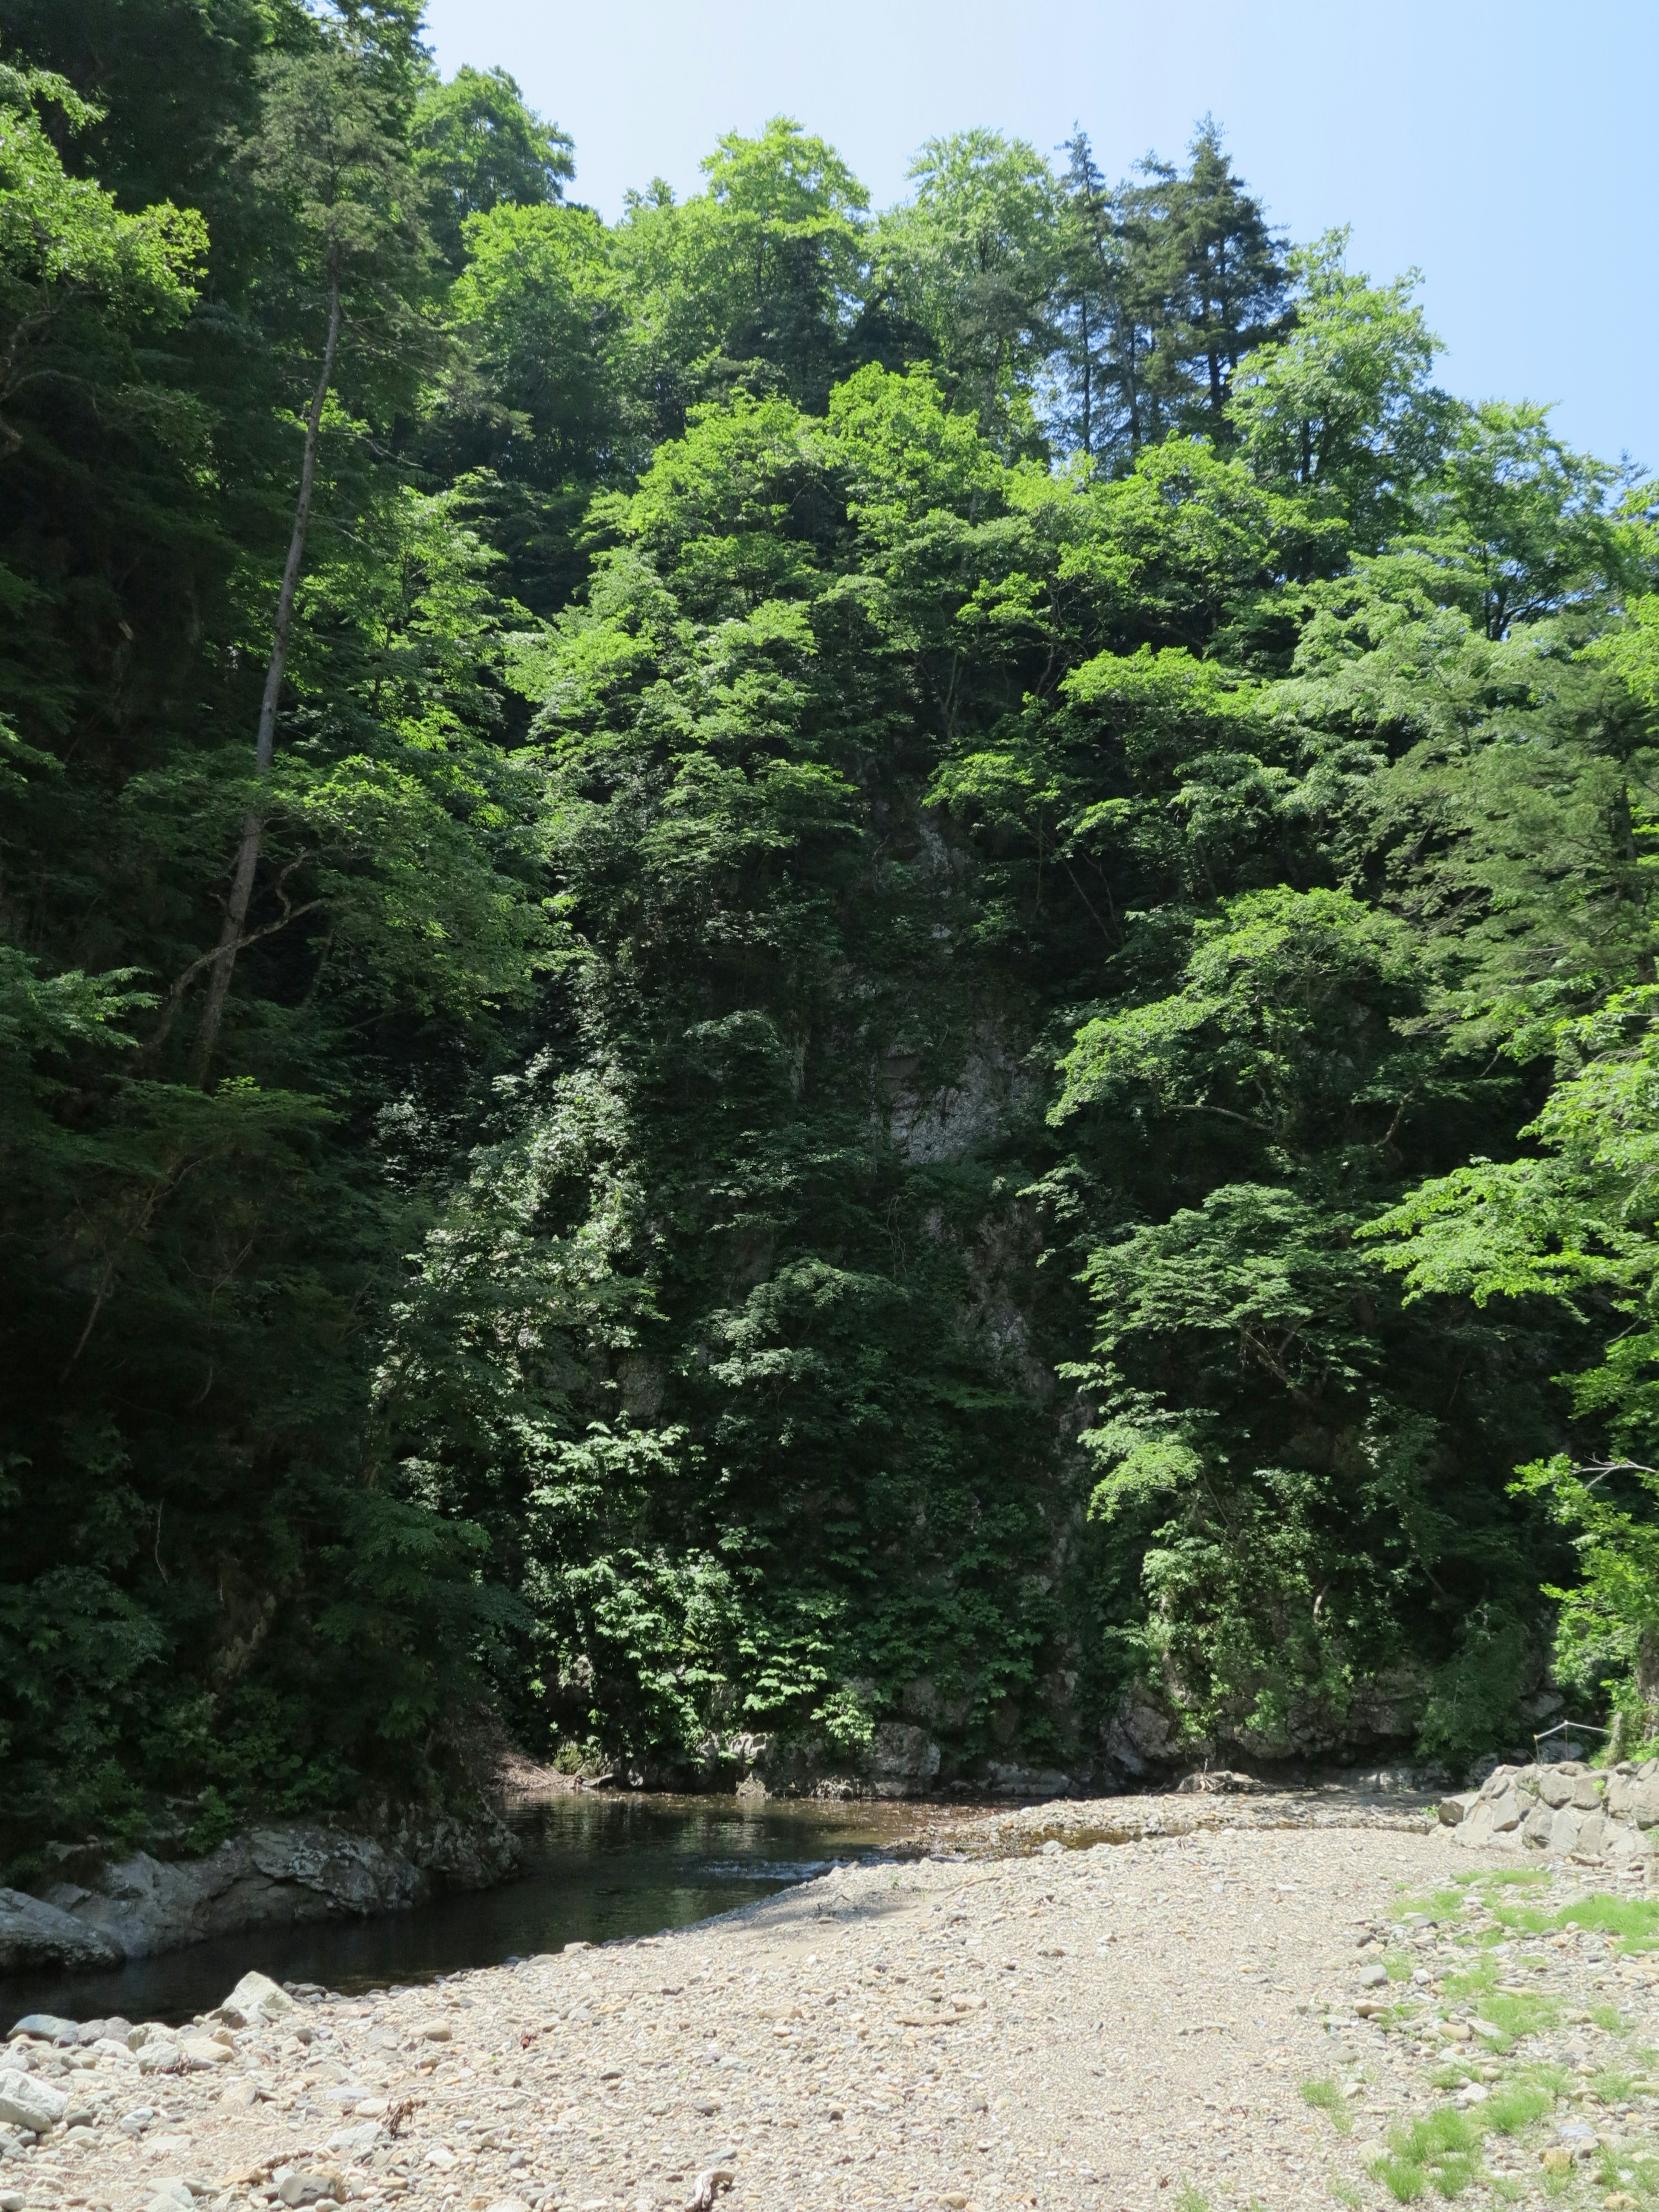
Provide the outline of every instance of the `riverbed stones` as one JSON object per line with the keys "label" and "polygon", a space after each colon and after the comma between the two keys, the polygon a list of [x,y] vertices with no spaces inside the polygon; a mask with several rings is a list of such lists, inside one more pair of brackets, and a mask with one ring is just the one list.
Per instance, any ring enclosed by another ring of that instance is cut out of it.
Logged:
{"label": "riverbed stones", "polygon": [[[297,2013],[239,2031],[231,2063],[147,2084],[150,2124],[131,2137],[107,2123],[64,2158],[59,2196],[140,2212],[158,2171],[203,2185],[196,2212],[264,2212],[270,2200],[306,2209],[305,2182],[337,2179],[341,2200],[457,2212],[592,2205],[678,2212],[705,2173],[732,2173],[729,2212],[920,2212],[926,2205],[1040,2203],[1045,2212],[1166,2212],[1184,2183],[1214,2204],[1261,2202],[1276,2212],[1328,2212],[1332,2190],[1364,2191],[1389,2130],[1444,2101],[1426,2077],[1449,2059],[1469,2072],[1460,2102],[1512,2063],[1571,2069],[1607,2057],[1589,2008],[1613,2002],[1635,2020],[1659,1993],[1659,1960],[1608,1959],[1599,1933],[1568,1930],[1526,1978],[1575,2020],[1518,2046],[1455,1996],[1455,1978],[1486,1956],[1478,1881],[1454,1917],[1401,1918],[1401,1905],[1511,1860],[1519,1844],[1469,1855],[1425,1807],[1414,1828],[1342,1825],[1314,1794],[1292,1828],[1282,1798],[1267,1826],[1253,1799],[1234,1800],[1238,1822],[1117,1845],[1095,1842],[1107,1818],[1139,1825],[1202,1798],[1066,1803],[1063,1850],[1041,1852],[1042,1808],[963,1815],[951,1832],[965,1852],[1006,1837],[1001,1854],[846,1868],[720,1922],[349,2000],[312,1992]],[[1408,1948],[1421,1980],[1382,1986],[1370,2016],[1355,2002],[1360,1943]],[[1550,1865],[1535,1900],[1551,1916],[1588,1886],[1624,1892],[1609,1869]],[[73,2081],[111,2118],[136,2100],[121,2063],[101,2056]],[[1345,2137],[1302,2101],[1301,2083],[1334,2079],[1356,2120]],[[271,2090],[250,2111],[224,2103],[226,2077]],[[1492,2152],[1532,2167],[1544,2123],[1531,2139]],[[1556,2113],[1614,2124],[1588,2098]],[[340,2109],[365,2087],[381,2112]],[[447,2043],[415,2033],[434,2018],[451,2027]],[[1654,2131],[1645,2106],[1619,2133]],[[66,2063],[35,2045],[40,2067]]]}

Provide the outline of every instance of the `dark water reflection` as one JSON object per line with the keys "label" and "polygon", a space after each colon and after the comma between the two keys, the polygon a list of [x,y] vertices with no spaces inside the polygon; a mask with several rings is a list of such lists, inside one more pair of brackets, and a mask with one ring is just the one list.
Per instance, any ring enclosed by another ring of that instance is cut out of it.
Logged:
{"label": "dark water reflection", "polygon": [[257,1928],[101,1974],[18,1976],[0,1980],[0,2024],[36,2009],[81,2019],[112,2015],[180,2021],[219,2002],[244,1972],[254,1967],[280,1981],[313,1982],[343,1993],[433,1977],[558,1948],[578,1937],[595,1942],[684,1925],[758,1899],[825,1870],[836,1861],[879,1858],[915,1830],[920,1808],[864,1803],[744,1803],[732,1797],[620,1796],[557,1796],[514,1819],[527,1848],[523,1876],[490,1892],[446,1897],[414,1910],[302,1928]]}

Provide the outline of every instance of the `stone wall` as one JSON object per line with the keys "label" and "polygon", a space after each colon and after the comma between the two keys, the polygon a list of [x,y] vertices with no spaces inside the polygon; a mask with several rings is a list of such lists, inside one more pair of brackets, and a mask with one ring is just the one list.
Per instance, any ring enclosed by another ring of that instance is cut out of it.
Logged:
{"label": "stone wall", "polygon": [[1607,1771],[1595,1770],[1578,1761],[1498,1766],[1474,1792],[1461,1793],[1441,1802],[1440,1820],[1454,1828],[1454,1840],[1473,1848],[1528,1850],[1614,1867],[1653,1869],[1659,1854],[1659,1759],[1636,1765],[1625,1761]]}

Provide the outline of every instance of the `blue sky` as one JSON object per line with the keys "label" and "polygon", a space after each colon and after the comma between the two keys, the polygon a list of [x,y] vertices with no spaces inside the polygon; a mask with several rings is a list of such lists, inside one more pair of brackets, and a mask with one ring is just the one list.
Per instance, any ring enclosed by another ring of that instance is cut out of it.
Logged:
{"label": "blue sky", "polygon": [[881,204],[902,196],[908,159],[926,137],[984,122],[1050,149],[1081,121],[1110,176],[1150,149],[1179,155],[1203,112],[1220,121],[1238,167],[1295,239],[1345,221],[1352,226],[1352,261],[1381,276],[1419,266],[1431,323],[1448,344],[1440,380],[1459,393],[1556,402],[1558,429],[1573,443],[1659,466],[1659,322],[1648,115],[1659,75],[1659,0],[1437,0],[1349,5],[1347,0],[1147,0],[992,6],[984,0],[432,0],[428,31],[441,68],[501,63],[576,141],[577,196],[614,216],[626,189],[662,175],[684,194],[719,133],[784,111],[835,143]]}

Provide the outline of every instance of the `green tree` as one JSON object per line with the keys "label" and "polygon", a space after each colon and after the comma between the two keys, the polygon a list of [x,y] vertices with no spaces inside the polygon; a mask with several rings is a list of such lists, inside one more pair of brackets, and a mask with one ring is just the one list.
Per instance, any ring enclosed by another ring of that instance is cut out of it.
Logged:
{"label": "green tree", "polygon": [[449,82],[430,82],[422,88],[410,132],[415,169],[431,188],[430,227],[447,259],[458,269],[465,263],[466,219],[505,206],[538,206],[562,199],[565,182],[574,176],[573,143],[568,135],[530,111],[514,79],[500,67],[483,72],[464,64]]}

